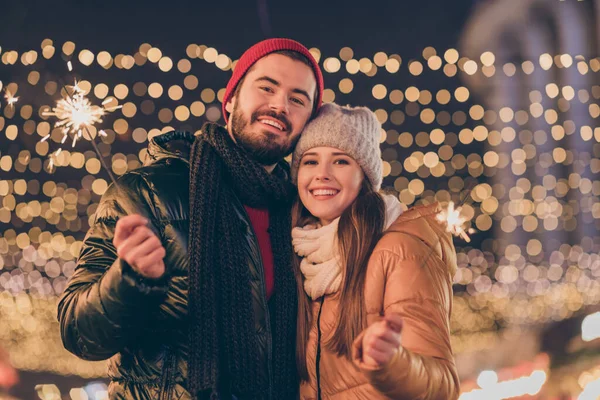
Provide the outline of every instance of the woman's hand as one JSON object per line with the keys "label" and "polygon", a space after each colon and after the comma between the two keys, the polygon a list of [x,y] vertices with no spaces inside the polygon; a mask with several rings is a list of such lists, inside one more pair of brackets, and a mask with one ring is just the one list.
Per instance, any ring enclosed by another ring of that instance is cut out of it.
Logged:
{"label": "woman's hand", "polygon": [[403,322],[401,317],[396,314],[391,314],[386,316],[381,321],[374,323],[366,329],[362,341],[363,355],[362,353],[363,362],[369,366],[374,367],[381,367],[390,361],[398,350],[401,344],[401,333]]}

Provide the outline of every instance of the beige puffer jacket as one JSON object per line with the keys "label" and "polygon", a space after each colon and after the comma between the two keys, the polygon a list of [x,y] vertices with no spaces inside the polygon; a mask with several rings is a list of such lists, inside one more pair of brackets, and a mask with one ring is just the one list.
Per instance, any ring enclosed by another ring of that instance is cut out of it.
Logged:
{"label": "beige puffer jacket", "polygon": [[[435,205],[413,207],[402,214],[390,227],[377,244],[369,261],[365,287],[365,294],[368,324],[378,321],[383,313],[396,313],[402,316],[404,322],[401,337],[402,346],[397,354],[387,365],[377,369],[370,368],[362,362],[362,334],[355,340],[353,348],[353,361],[338,357],[323,345],[333,335],[338,317],[344,311],[338,309],[339,292],[312,302],[313,320],[307,350],[307,364],[310,380],[301,384],[301,399],[318,399],[318,383],[322,399],[341,400],[365,399],[448,400],[457,399],[459,394],[459,382],[451,348],[449,320],[452,307],[452,277],[456,269],[456,255],[451,236],[434,218],[440,207]],[[317,382],[317,352],[319,356],[319,382]],[[320,345],[318,341],[319,328],[321,335]]]}

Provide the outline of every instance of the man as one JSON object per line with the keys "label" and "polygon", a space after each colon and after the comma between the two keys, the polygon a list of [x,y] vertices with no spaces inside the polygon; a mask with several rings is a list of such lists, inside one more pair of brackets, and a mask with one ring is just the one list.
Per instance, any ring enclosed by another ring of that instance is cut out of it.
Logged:
{"label": "man", "polygon": [[207,123],[197,137],[184,132],[171,132],[155,137],[149,145],[149,161],[143,168],[126,174],[104,194],[79,257],[77,268],[61,299],[58,314],[65,348],[82,358],[93,360],[109,359],[110,399],[291,399],[297,397],[298,384],[295,363],[296,286],[291,268],[290,206],[295,193],[283,157],[291,153],[305,124],[320,106],[324,82],[318,64],[303,45],[288,39],[271,39],[256,44],[242,55],[226,88],[223,107],[227,128]]}

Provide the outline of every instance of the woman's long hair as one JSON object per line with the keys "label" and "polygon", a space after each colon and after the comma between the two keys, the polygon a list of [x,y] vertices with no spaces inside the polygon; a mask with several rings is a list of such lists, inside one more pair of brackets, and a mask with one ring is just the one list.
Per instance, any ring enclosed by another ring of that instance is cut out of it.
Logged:
{"label": "woman's long hair", "polygon": [[[362,187],[356,199],[341,215],[338,227],[337,237],[343,277],[339,296],[340,318],[333,336],[325,345],[332,351],[340,356],[344,356],[350,359],[352,342],[366,326],[366,314],[364,294],[364,286],[368,260],[383,231],[385,218],[385,204],[381,196],[373,190],[368,180],[364,178]],[[306,362],[307,346],[312,320],[311,300],[304,290],[304,280],[300,267],[301,258],[293,253],[293,263],[298,291],[297,343],[296,352],[298,372],[302,380],[308,380],[308,371]],[[299,197],[293,207],[292,216],[292,223],[294,227],[303,226],[316,220],[302,204]]]}

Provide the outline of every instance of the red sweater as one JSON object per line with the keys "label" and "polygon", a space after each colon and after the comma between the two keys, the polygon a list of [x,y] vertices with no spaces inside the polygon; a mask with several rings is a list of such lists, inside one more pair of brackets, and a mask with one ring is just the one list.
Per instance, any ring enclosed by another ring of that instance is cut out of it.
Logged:
{"label": "red sweater", "polygon": [[264,275],[267,300],[269,300],[274,290],[274,267],[273,254],[270,237],[268,232],[269,224],[269,214],[267,209],[256,209],[245,205],[245,207],[257,237],[258,242],[263,263]]}

